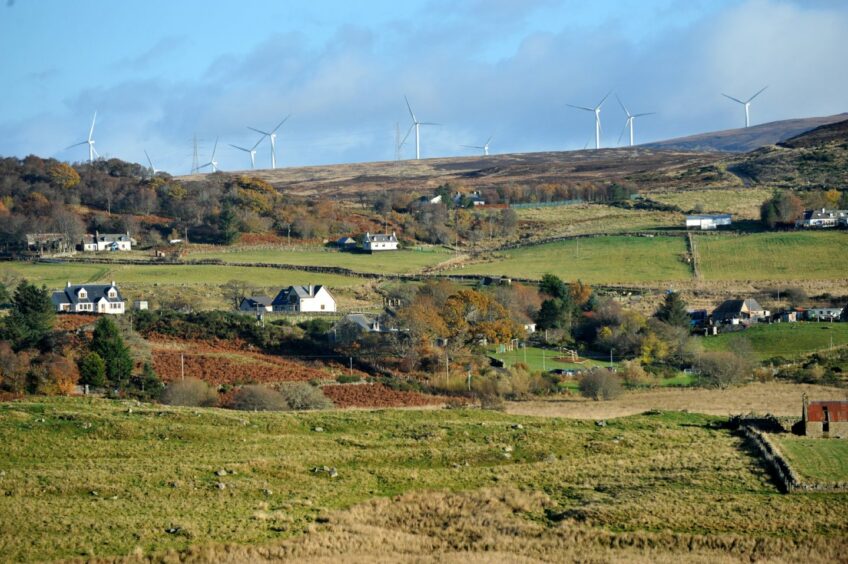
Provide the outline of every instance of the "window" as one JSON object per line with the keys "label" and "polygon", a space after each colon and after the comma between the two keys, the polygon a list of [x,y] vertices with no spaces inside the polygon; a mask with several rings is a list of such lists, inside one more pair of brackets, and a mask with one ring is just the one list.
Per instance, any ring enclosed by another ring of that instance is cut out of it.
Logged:
{"label": "window", "polygon": [[323,304],[321,304],[320,308],[321,310],[325,310],[325,305]]}

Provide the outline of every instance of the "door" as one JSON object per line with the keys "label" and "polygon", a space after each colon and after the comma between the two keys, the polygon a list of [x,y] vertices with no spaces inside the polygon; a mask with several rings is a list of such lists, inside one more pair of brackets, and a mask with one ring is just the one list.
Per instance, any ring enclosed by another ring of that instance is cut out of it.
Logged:
{"label": "door", "polygon": [[822,406],[823,416],[823,420],[822,429],[823,433],[829,433],[829,412],[827,406]]}

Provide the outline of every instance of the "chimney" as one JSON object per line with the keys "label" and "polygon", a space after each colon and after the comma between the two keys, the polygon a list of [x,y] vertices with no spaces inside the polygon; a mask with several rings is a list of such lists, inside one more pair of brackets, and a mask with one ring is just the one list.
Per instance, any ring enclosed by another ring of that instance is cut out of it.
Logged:
{"label": "chimney", "polygon": [[70,288],[71,287],[71,283],[72,282],[68,281],[67,282],[66,288]]}
{"label": "chimney", "polygon": [[114,280],[111,281],[111,286],[114,287],[116,286],[116,284]]}

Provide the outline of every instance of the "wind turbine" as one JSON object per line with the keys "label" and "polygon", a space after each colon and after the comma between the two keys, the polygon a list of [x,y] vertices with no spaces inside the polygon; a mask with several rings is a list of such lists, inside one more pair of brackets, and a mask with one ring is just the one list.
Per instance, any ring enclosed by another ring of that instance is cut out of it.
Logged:
{"label": "wind turbine", "polygon": [[570,107],[595,113],[595,143],[596,149],[600,149],[601,122],[600,117],[601,107],[611,92],[610,92],[593,108],[578,106],[567,104]]}
{"label": "wind turbine", "polygon": [[749,111],[751,101],[764,91],[769,86],[765,86],[760,90],[752,96],[745,101],[740,100],[736,98],[723,93],[722,95],[731,100],[743,105],[745,110],[745,128],[749,127],[750,120]]}
{"label": "wind turbine", "polygon": [[291,114],[289,114],[275,127],[269,132],[264,131],[251,127],[247,128],[263,135],[263,138],[268,137],[270,141],[271,151],[271,168],[276,169],[276,147],[275,149],[276,134],[277,130],[288,120]]}
{"label": "wind turbine", "polygon": [[95,111],[90,130],[87,139],[80,142],[72,145],[66,148],[66,150],[74,147],[87,144],[89,152],[89,163],[92,164],[96,156],[99,158],[99,155],[94,148],[95,142],[93,138],[93,132],[94,130],[97,112]]}
{"label": "wind turbine", "polygon": [[620,142],[625,130],[629,127],[630,131],[630,147],[634,146],[634,126],[635,118],[654,114],[656,112],[651,112],[635,114],[631,114],[616,93],[616,98],[627,116],[627,120],[618,140],[618,144]]}
{"label": "wind turbine", "polygon": [[414,127],[415,132],[416,152],[416,160],[420,160],[420,125],[439,125],[438,123],[428,122],[419,122],[416,117],[412,109],[406,96],[404,96],[405,101],[413,123],[401,143],[402,146]]}
{"label": "wind turbine", "polygon": [[253,147],[249,149],[234,145],[230,143],[230,146],[241,151],[246,152],[250,155],[251,164],[251,168],[255,170],[255,158],[257,150],[256,149],[261,142],[264,137],[263,135],[256,143]]}
{"label": "wind turbine", "polygon": [[149,164],[149,170],[151,171],[151,175],[154,176],[159,172],[159,170],[155,168],[149,155],[145,149],[144,151],[145,155]]}
{"label": "wind turbine", "polygon": [[215,159],[215,155],[217,147],[218,142],[218,138],[216,138],[215,145],[214,143],[212,154],[209,162],[198,167],[198,171],[207,167],[211,167],[211,173],[217,172],[217,167],[218,163]]}
{"label": "wind turbine", "polygon": [[492,138],[491,135],[487,140],[483,146],[475,146],[461,145],[462,147],[469,148],[479,149],[483,151],[483,156],[489,156],[489,145]]}

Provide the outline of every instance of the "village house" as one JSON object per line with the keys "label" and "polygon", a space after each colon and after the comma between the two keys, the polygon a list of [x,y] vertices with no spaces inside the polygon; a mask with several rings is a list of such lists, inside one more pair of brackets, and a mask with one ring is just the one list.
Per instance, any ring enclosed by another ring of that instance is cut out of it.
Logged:
{"label": "village house", "polygon": [[291,286],[280,291],[271,303],[273,312],[336,312],[336,304],[335,300],[326,287],[319,285],[308,285],[306,286]]}
{"label": "village house", "polygon": [[685,219],[685,225],[687,229],[714,230],[721,226],[729,226],[732,222],[732,214],[699,214],[697,215],[688,215]]}
{"label": "village house", "polygon": [[357,244],[356,240],[349,236],[345,236],[338,239],[335,244],[339,249],[344,250],[350,250],[355,248]]}
{"label": "village house", "polygon": [[131,251],[133,242],[128,232],[115,234],[101,234],[96,231],[94,235],[88,234],[84,235],[82,242],[82,251],[87,252],[118,251]]}
{"label": "village house", "polygon": [[807,228],[833,228],[840,224],[844,224],[848,223],[848,210],[829,210],[825,208],[810,210],[805,211],[802,217],[796,223],[796,227]]}
{"label": "village house", "polygon": [[802,400],[802,421],[805,435],[813,437],[848,438],[848,401],[843,400],[817,401],[809,402],[805,394]]}
{"label": "village house", "polygon": [[238,308],[240,311],[257,313],[262,312],[270,312],[273,310],[272,299],[266,296],[250,296],[242,298]]}
{"label": "village house", "polygon": [[824,307],[822,308],[809,308],[806,312],[806,319],[810,321],[839,321],[842,315],[844,308],[838,307]]}
{"label": "village house", "polygon": [[469,203],[473,206],[481,206],[486,204],[486,201],[478,191],[475,191],[468,195],[460,193],[455,194],[454,199],[454,204],[458,206]]}
{"label": "village house", "polygon": [[371,252],[377,252],[397,250],[398,248],[398,240],[394,231],[391,235],[375,234],[366,233],[363,245],[364,250]]}
{"label": "village house", "polygon": [[57,312],[76,313],[95,313],[117,315],[125,313],[125,300],[121,295],[114,281],[107,285],[88,284],[82,285],[72,285],[69,281],[63,291],[54,292],[52,296],[52,302]]}
{"label": "village house", "polygon": [[739,325],[740,323],[755,322],[768,318],[771,312],[767,311],[753,298],[743,300],[739,299],[727,300],[712,312],[712,322],[715,324],[722,324]]}
{"label": "village house", "polygon": [[25,236],[28,250],[42,253],[45,252],[66,252],[71,250],[71,246],[66,239],[65,235],[61,233],[27,233]]}

